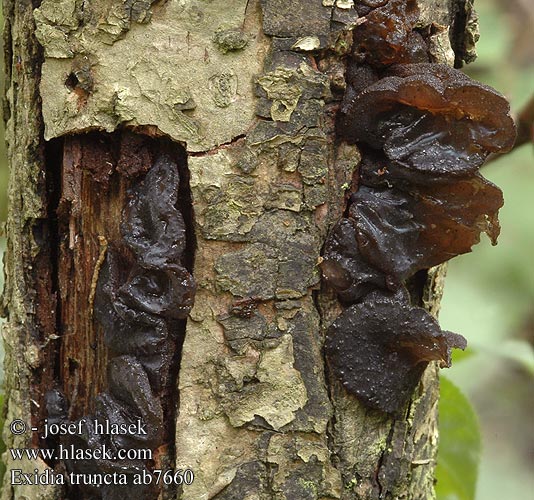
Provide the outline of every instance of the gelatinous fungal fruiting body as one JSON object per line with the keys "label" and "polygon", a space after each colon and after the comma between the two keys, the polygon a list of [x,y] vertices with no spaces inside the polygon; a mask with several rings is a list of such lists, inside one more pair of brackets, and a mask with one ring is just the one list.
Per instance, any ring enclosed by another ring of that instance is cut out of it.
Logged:
{"label": "gelatinous fungal fruiting body", "polygon": [[370,406],[390,413],[396,411],[411,395],[429,361],[438,361],[441,366],[451,366],[451,347],[465,348],[466,342],[463,337],[454,333],[441,330],[436,320],[429,315],[423,308],[410,306],[406,291],[401,288],[397,294],[375,291],[366,295],[362,301],[346,308],[334,322],[329,331],[329,338],[326,348],[334,370],[339,376],[346,390],[353,393]]}
{"label": "gelatinous fungal fruiting body", "polygon": [[[94,318],[102,327],[111,358],[108,364],[108,389],[96,397],[94,414],[81,419],[83,435],[65,436],[66,445],[73,444],[76,449],[98,450],[105,446],[115,457],[118,450],[135,448],[154,451],[165,444],[170,432],[165,417],[169,411],[171,387],[170,372],[176,341],[177,320],[186,318],[193,304],[195,285],[183,262],[186,245],[186,229],[183,217],[177,206],[180,181],[178,165],[170,154],[160,152],[155,154],[154,163],[145,175],[136,179],[128,194],[129,200],[123,212],[121,226],[122,240],[110,243],[99,277],[94,300]],[[118,472],[130,475],[147,469],[149,465],[146,460],[116,460],[66,460],[67,469],[74,472]],[[136,486],[130,481],[131,490],[111,485],[101,485],[99,493],[104,499],[123,498],[127,491],[144,498],[157,496],[153,486]],[[67,404],[59,391],[50,391],[47,395],[48,417],[53,421],[67,420]],[[139,420],[142,424],[143,432],[114,435],[95,431],[95,423],[128,427]]]}
{"label": "gelatinous fungal fruiting body", "polygon": [[424,309],[412,305],[405,284],[415,273],[444,262],[457,255],[468,252],[479,241],[481,232],[486,232],[494,245],[499,234],[498,211],[503,204],[502,192],[478,173],[488,154],[509,151],[515,139],[515,130],[506,99],[494,90],[443,64],[431,63],[424,36],[415,29],[418,14],[415,0],[391,0],[378,2],[364,2],[365,16],[355,29],[353,51],[347,67],[347,87],[338,118],[337,134],[345,141],[358,145],[362,154],[356,185],[344,216],[333,228],[326,242],[321,266],[324,279],[336,292],[345,309],[328,330],[325,348],[331,369],[346,389],[370,407],[390,413],[400,411],[412,395],[422,373],[430,361],[439,361],[441,366],[450,366],[450,348],[465,348],[466,340],[459,335],[441,330],[438,324]]}

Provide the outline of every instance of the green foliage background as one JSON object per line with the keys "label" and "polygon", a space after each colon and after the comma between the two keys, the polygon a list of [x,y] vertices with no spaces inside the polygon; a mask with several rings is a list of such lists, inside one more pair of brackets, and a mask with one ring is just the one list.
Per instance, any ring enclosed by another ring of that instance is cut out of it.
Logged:
{"label": "green foliage background", "polygon": [[[526,145],[484,167],[481,173],[503,189],[506,204],[500,213],[502,230],[498,246],[493,248],[486,239],[469,254],[455,259],[450,263],[440,319],[443,328],[462,333],[469,341],[468,355],[462,354],[444,375],[460,388],[472,403],[479,417],[482,440],[482,450],[476,496],[477,500],[523,499],[534,497],[534,428],[533,424],[534,406],[534,209],[534,153],[532,145]],[[509,98],[515,115],[534,94],[534,2],[523,0],[479,0],[475,3],[480,16],[481,39],[477,45],[479,56],[476,62],[465,68],[470,75],[493,86]],[[443,428],[442,441],[462,439],[459,434],[450,435],[450,429]],[[452,496],[438,488],[439,500],[464,499],[462,495]],[[464,444],[469,443],[469,436],[465,436]],[[450,388],[447,380],[445,390]]]}
{"label": "green foliage background", "polygon": [[440,430],[440,441],[437,467],[436,472],[436,493],[439,500],[469,500],[474,498],[476,487],[481,444],[478,419],[468,400],[455,385],[442,375],[441,380],[441,390],[439,406]]}

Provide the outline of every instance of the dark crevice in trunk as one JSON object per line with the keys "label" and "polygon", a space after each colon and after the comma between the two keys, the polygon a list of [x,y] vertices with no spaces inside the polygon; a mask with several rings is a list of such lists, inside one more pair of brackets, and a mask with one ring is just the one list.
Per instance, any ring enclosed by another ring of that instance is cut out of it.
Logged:
{"label": "dark crevice in trunk", "polygon": [[[220,150],[228,147],[233,145],[246,138],[246,134],[241,134],[235,137],[234,137],[229,141],[220,144],[214,148],[206,151],[192,152],[187,153],[193,157],[201,157],[209,155],[214,154]],[[259,120],[269,121],[271,120],[264,119],[260,117],[255,117]]]}
{"label": "dark crevice in trunk", "polygon": [[[105,447],[116,452],[120,449],[152,450],[150,460],[67,460],[55,464],[56,472],[66,471],[82,474],[126,473],[129,486],[92,487],[69,485],[66,497],[87,498],[108,498],[135,493],[140,499],[169,498],[177,494],[174,486],[140,488],[132,483],[135,473],[157,469],[170,472],[174,467],[174,439],[176,414],[179,402],[177,379],[188,314],[192,304],[194,255],[196,244],[193,227],[194,217],[185,149],[169,140],[122,131],[111,134],[93,132],[50,142],[47,150],[49,221],[47,228],[54,294],[58,294],[56,331],[61,339],[48,356],[48,366],[54,366],[43,393],[48,390],[45,405],[49,422],[79,423],[84,433],[48,439],[44,445],[94,452]],[[100,434],[93,429],[93,422],[119,425],[138,421],[146,425],[148,435],[115,437]]]}
{"label": "dark crevice in trunk", "polygon": [[451,2],[451,16],[450,39],[451,45],[455,55],[454,68],[461,68],[464,64],[466,53],[466,31],[470,14],[473,8],[473,0],[457,0]]}
{"label": "dark crevice in trunk", "polygon": [[[56,335],[61,338],[61,303],[58,296],[59,292],[58,267],[59,257],[59,231],[57,211],[61,195],[61,169],[63,145],[63,140],[59,139],[47,143],[45,152],[47,171],[47,186],[48,206],[49,246],[51,269],[52,292],[57,301],[56,310]],[[59,376],[59,352],[55,348],[55,360],[48,366],[53,366],[53,375],[55,379]]]}
{"label": "dark crevice in trunk", "polygon": [[[63,146],[63,139],[58,139],[46,143],[44,149],[46,206],[46,218],[34,227],[33,232],[35,240],[43,249],[42,254],[46,261],[47,289],[40,294],[39,307],[42,316],[46,316],[50,321],[41,340],[43,358],[42,364],[47,370],[35,372],[35,377],[40,376],[40,381],[35,380],[33,386],[38,388],[39,400],[38,421],[37,426],[39,430],[39,446],[44,447],[51,443],[43,438],[44,421],[48,417],[44,395],[59,379],[60,369],[60,351],[62,331],[61,314],[61,305],[58,276],[59,270],[59,235],[57,211],[61,194],[61,170]],[[52,439],[53,447],[59,445],[59,439]],[[53,459],[46,461],[48,465],[52,466],[57,462]]]}
{"label": "dark crevice in trunk", "polygon": [[[338,470],[340,466],[336,447],[335,436],[336,417],[335,398],[333,394],[334,386],[335,382],[330,372],[326,355],[323,346],[321,350],[323,363],[324,377],[328,399],[332,408],[332,414],[328,422],[326,430],[327,445],[329,452],[329,459],[331,464]],[[320,290],[312,290],[312,296],[313,302],[320,319],[320,328],[323,333],[326,329],[325,320],[321,303],[321,298],[325,293],[325,286],[322,282]],[[324,249],[320,250],[322,256]]]}
{"label": "dark crevice in trunk", "polygon": [[[168,398],[162,398],[165,422],[167,426],[165,439],[168,444],[166,455],[167,462],[166,467],[170,470],[175,470],[176,449],[175,444],[176,422],[179,412],[180,399],[178,385],[183,343],[184,343],[187,325],[187,319],[175,320],[171,328],[175,333],[175,348],[169,370],[169,378],[170,382]],[[175,145],[170,141],[165,140],[177,156],[180,180],[176,207],[182,215],[185,223],[186,233],[186,245],[182,259],[182,263],[192,276],[194,275],[194,263],[197,244],[194,226],[195,218],[190,183],[190,174],[187,162],[187,154],[185,150]],[[163,500],[174,498],[181,492],[181,487],[173,484],[164,486]]]}

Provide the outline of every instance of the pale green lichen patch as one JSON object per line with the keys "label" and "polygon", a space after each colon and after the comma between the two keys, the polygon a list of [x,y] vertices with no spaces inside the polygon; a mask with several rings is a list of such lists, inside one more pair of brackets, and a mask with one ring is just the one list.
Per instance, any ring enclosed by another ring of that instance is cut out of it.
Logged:
{"label": "pale green lichen patch", "polygon": [[294,360],[292,339],[290,335],[284,335],[276,347],[262,352],[253,377],[254,382],[249,385],[245,384],[241,391],[224,395],[222,403],[225,412],[233,426],[241,426],[260,416],[277,431],[292,421],[297,410],[303,407],[307,399],[306,389],[299,372],[293,368]]}
{"label": "pale green lichen patch", "polygon": [[298,39],[292,46],[291,49],[297,51],[301,51],[305,52],[319,50],[321,43],[320,39],[316,36],[307,36]]}
{"label": "pale green lichen patch", "polygon": [[480,37],[480,33],[477,13],[474,9],[471,2],[469,10],[466,2],[466,9],[468,9],[465,37],[464,56],[464,61],[467,63],[473,62],[477,57],[476,44]]}
{"label": "pale green lichen patch", "polygon": [[212,192],[214,197],[227,182],[228,176],[232,175],[232,164],[233,162],[231,154],[222,148],[214,154],[198,156],[191,156],[188,160],[188,165],[190,172],[190,186],[196,198],[203,199],[209,204],[211,201]]}
{"label": "pale green lichen patch", "polygon": [[82,0],[46,0],[41,3],[40,8],[36,9],[34,13],[36,28],[35,34],[39,42],[45,49],[45,56],[57,58],[71,58],[75,53],[75,48],[70,39],[70,33],[76,31],[80,23],[82,15],[81,10]]}
{"label": "pale green lichen patch", "polygon": [[442,25],[448,25],[450,16],[449,12],[451,1],[449,0],[417,0],[417,6],[419,10],[419,19],[418,26],[422,27],[426,27],[434,23]]}
{"label": "pale green lichen patch", "polygon": [[233,71],[223,72],[214,74],[209,80],[209,87],[215,105],[221,108],[227,108],[237,97],[238,78]]}
{"label": "pale green lichen patch", "polygon": [[[327,201],[328,191],[326,182],[328,154],[326,137],[320,126],[325,99],[330,95],[328,77],[299,62],[294,68],[278,68],[257,79],[257,94],[262,102],[271,104],[268,116],[272,121],[262,120],[254,127],[240,145],[203,156],[195,156],[190,159],[193,197],[197,206],[196,220],[205,238],[229,241],[257,241],[263,212],[288,211],[297,213],[313,210]],[[315,265],[310,256],[317,256],[320,243],[306,244],[306,251],[300,251],[298,245],[282,244],[281,264],[277,280],[286,275],[286,282],[277,287],[276,297],[287,298],[302,295],[310,285],[316,282],[304,268],[314,269]],[[232,277],[233,286],[224,277],[220,285],[238,295],[258,287],[239,287]],[[300,174],[291,176],[276,172],[276,166],[283,172]],[[271,241],[272,248],[280,248],[280,241]],[[227,174],[219,176],[223,164]],[[204,180],[200,180],[200,172],[206,173]],[[308,214],[300,219],[306,222]],[[270,226],[265,232],[274,232]],[[247,279],[252,273],[246,272]],[[302,265],[295,264],[300,260]]]}
{"label": "pale green lichen patch", "polygon": [[[252,233],[258,235],[258,228],[253,229],[264,213],[279,210],[299,213],[305,210],[312,210],[326,202],[328,197],[327,178],[328,145],[323,133],[317,128],[324,104],[321,97],[325,95],[324,81],[313,74],[310,78],[301,76],[308,72],[301,67],[296,71],[283,70],[282,74],[290,80],[294,77],[303,84],[297,95],[306,95],[310,98],[298,104],[290,122],[261,121],[241,144],[229,149],[222,149],[212,154],[191,157],[189,164],[191,172],[191,186],[197,207],[195,215],[198,226],[205,238],[229,241],[256,241]],[[290,173],[297,171],[299,175],[295,176],[279,175],[279,180],[273,179],[266,181],[278,167],[283,171]],[[289,294],[303,293],[306,289],[299,287],[290,289]],[[259,80],[269,88],[276,79]],[[303,264],[310,265],[310,260],[303,256]],[[294,262],[293,253],[289,249],[290,261]],[[285,294],[281,286],[280,297]],[[317,252],[310,249],[309,255]],[[278,242],[272,242],[273,246],[278,246]]]}
{"label": "pale green lichen patch", "polygon": [[432,33],[429,38],[429,52],[434,62],[451,66],[454,66],[455,55],[450,42],[449,27],[440,25],[432,25]]}
{"label": "pale green lichen patch", "polygon": [[45,56],[53,58],[69,58],[80,53],[91,53],[90,47],[99,42],[111,44],[123,37],[130,28],[132,22],[143,23],[148,23],[152,15],[150,8],[154,1],[146,0],[117,0],[107,3],[98,4],[97,2],[89,3],[82,0],[44,0],[34,13],[37,38],[45,50]]}
{"label": "pale green lichen patch", "polygon": [[213,41],[219,50],[224,54],[242,49],[248,44],[248,36],[239,29],[218,29],[213,37]]}
{"label": "pale green lichen patch", "polygon": [[[14,485],[15,494],[11,497],[20,500],[24,500],[28,499],[35,500],[56,500],[64,496],[64,488],[61,484],[57,484],[57,476],[49,474],[53,469],[41,459],[31,460],[24,458],[12,464],[14,473],[8,468],[5,480]],[[33,480],[36,474],[42,482],[39,483],[26,480],[23,474],[26,474]]]}
{"label": "pale green lichen patch", "polygon": [[[256,376],[260,355],[259,351],[252,349],[248,349],[243,355],[239,356],[226,357],[223,361],[223,367],[218,370],[221,381],[226,376],[231,381],[223,384],[223,386],[228,389],[230,393],[243,390],[247,386],[245,390],[250,393],[250,388],[246,385]],[[225,389],[219,391],[219,395],[223,394],[223,398],[225,398]],[[230,398],[234,397],[231,394]],[[223,406],[226,404],[223,401]]]}
{"label": "pale green lichen patch", "polygon": [[309,185],[312,185],[317,183],[324,184],[328,173],[328,169],[326,161],[328,152],[328,148],[325,140],[317,139],[311,139],[306,142],[306,145],[301,154],[298,170],[302,176],[305,183]]}
{"label": "pale green lichen patch", "polygon": [[312,438],[304,438],[301,436],[297,436],[295,440],[296,455],[302,460],[307,463],[314,458],[321,462],[325,462],[329,460],[329,455],[328,448],[325,447],[319,436]]}
{"label": "pale green lichen patch", "polygon": [[[226,392],[235,392],[244,386],[245,377],[249,376],[249,387],[251,391],[250,364],[257,364],[256,357],[261,353],[272,349],[280,344],[280,339],[289,333],[292,337],[294,356],[294,367],[301,375],[307,394],[307,400],[305,406],[297,411],[294,420],[284,427],[284,431],[293,431],[324,433],[332,411],[324,385],[322,366],[317,364],[317,359],[321,358],[321,340],[319,332],[319,319],[310,295],[300,300],[275,301],[275,317],[269,320],[262,314],[256,311],[245,317],[232,314],[222,314],[217,321],[223,326],[225,341],[236,355],[224,360],[224,371],[232,375],[219,385],[225,387]],[[249,374],[241,378],[233,376],[236,373],[245,373]]]}
{"label": "pale green lichen patch", "polygon": [[278,270],[278,252],[273,248],[264,244],[257,243],[249,246],[242,250],[223,255],[216,262],[215,269],[218,274],[216,282],[221,290],[229,291],[234,295],[240,297],[256,297],[265,300],[273,298],[276,290]]}
{"label": "pale green lichen patch", "polygon": [[297,76],[294,71],[279,68],[275,71],[264,75],[258,79],[258,83],[266,93],[268,98],[272,100],[271,113],[271,118],[275,121],[290,121],[291,115],[297,105],[302,93],[301,87],[297,82]]}
{"label": "pale green lichen patch", "polygon": [[[190,110],[196,107],[192,94],[189,88],[180,86],[177,82],[174,74],[168,72],[163,68],[154,65],[150,59],[140,59],[131,66],[131,75],[136,83],[142,96],[152,102],[157,102],[177,111]],[[162,87],[168,90],[164,95],[161,91]],[[162,97],[164,101],[159,101]]]}
{"label": "pale green lichen patch", "polygon": [[[450,41],[454,51],[456,59],[455,63],[460,65],[464,62],[469,63],[475,60],[477,56],[475,45],[479,38],[478,16],[473,6],[474,0],[418,0],[417,4],[420,12],[418,27],[426,29],[430,26],[433,30],[435,26],[450,27]],[[448,52],[445,41],[437,41],[444,50]],[[431,48],[431,52],[436,52],[437,47]],[[455,15],[452,23],[451,21],[451,13]],[[431,40],[431,44],[435,45],[436,41]],[[450,56],[447,54],[448,62]]]}
{"label": "pale green lichen patch", "polygon": [[242,177],[236,175],[229,179],[226,188],[220,191],[212,198],[212,202],[204,213],[204,219],[203,232],[207,238],[232,240],[237,241],[245,239],[245,235],[252,229],[258,217],[263,211],[261,204],[261,196],[253,179]]}
{"label": "pale green lichen patch", "polygon": [[267,453],[267,461],[275,466],[272,480],[276,498],[281,500],[308,499],[335,499],[342,498],[342,484],[338,473],[329,460],[329,452],[325,437],[309,434],[294,436],[286,434],[275,434],[270,438]]}
{"label": "pale green lichen patch", "polygon": [[265,205],[266,209],[276,208],[289,210],[297,212],[301,211],[302,205],[302,189],[291,184],[272,184],[270,195]]}
{"label": "pale green lichen patch", "polygon": [[[156,1],[140,0],[117,0],[108,6],[108,10],[103,16],[105,20],[97,24],[97,32],[92,36],[97,36],[103,43],[112,44],[123,37],[130,28],[132,22],[145,23],[149,22],[152,16],[151,5]],[[82,35],[87,39],[87,32]]]}
{"label": "pale green lichen patch", "polygon": [[[46,59],[42,69],[41,90],[46,139],[93,128],[114,131],[120,124],[139,125],[153,125],[176,141],[186,142],[190,151],[207,151],[247,131],[254,116],[253,86],[249,83],[261,71],[266,44],[265,39],[254,32],[245,46],[225,54],[214,45],[213,38],[219,26],[242,26],[245,20],[246,0],[230,0],[222,10],[216,3],[191,1],[176,2],[118,1],[111,4],[95,3],[81,7],[82,1],[58,0],[44,0],[35,13],[38,38],[45,50]],[[94,88],[82,107],[65,82],[72,70],[72,57],[81,54],[91,54]],[[259,13],[251,9],[249,16],[256,18]],[[260,26],[258,19],[246,26]],[[136,54],[130,58],[124,54]]]}
{"label": "pale green lichen patch", "polygon": [[336,0],[336,7],[340,9],[352,9],[354,6],[354,0]]}
{"label": "pale green lichen patch", "polygon": [[308,186],[304,186],[304,194],[305,206],[310,209],[313,209],[327,202],[328,198],[328,186],[325,184],[318,184],[316,185]]}
{"label": "pale green lichen patch", "polygon": [[[263,212],[263,196],[269,188],[256,182],[254,177],[237,174],[239,166],[234,167],[236,152],[231,154],[222,148],[214,154],[199,156],[194,156],[189,159],[189,166],[191,173],[191,188],[197,208],[195,214],[196,222],[205,237],[209,239],[220,239],[234,241],[244,241],[258,218]],[[249,165],[254,163],[256,156],[251,153],[247,161],[246,154],[240,156],[243,161],[241,169],[249,170],[244,163]]]}
{"label": "pale green lichen patch", "polygon": [[[322,102],[314,103],[308,100],[321,100],[329,96],[329,84],[328,79],[325,75],[313,70],[306,64],[302,63],[298,68],[291,69],[279,67],[257,79],[259,87],[258,97],[264,96],[272,102],[270,111],[271,119],[275,121],[289,122],[300,100],[303,110],[301,116],[308,119],[313,116],[318,116],[317,109],[305,111],[308,106],[321,106]],[[311,124],[307,126],[313,126],[317,123]]]}
{"label": "pale green lichen patch", "polygon": [[300,162],[301,149],[296,145],[290,142],[280,145],[277,149],[277,166],[282,170],[289,172],[295,172],[297,169]]}

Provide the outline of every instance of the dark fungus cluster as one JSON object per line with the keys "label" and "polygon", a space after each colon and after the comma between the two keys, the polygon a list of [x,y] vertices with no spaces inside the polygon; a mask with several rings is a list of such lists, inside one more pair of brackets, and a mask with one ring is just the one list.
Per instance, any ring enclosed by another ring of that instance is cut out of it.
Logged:
{"label": "dark fungus cluster", "polygon": [[415,29],[419,14],[415,0],[374,1],[366,0],[360,6],[362,17],[354,30],[353,50],[347,66],[347,88],[340,110],[337,133],[345,141],[358,145],[363,156],[345,216],[334,227],[326,243],[322,268],[324,278],[337,292],[339,299],[346,307],[327,332],[326,349],[331,369],[346,389],[370,407],[390,413],[400,410],[412,394],[429,361],[438,361],[441,366],[450,366],[452,347],[465,348],[466,342],[462,336],[441,330],[437,322],[423,309],[412,305],[405,284],[416,272],[444,262],[455,256],[469,251],[479,240],[481,232],[486,232],[494,245],[499,234],[498,211],[503,204],[502,192],[478,173],[487,156],[510,149],[516,137],[507,101],[494,90],[445,65],[430,62],[424,34]]}
{"label": "dark fungus cluster", "polygon": [[[104,330],[104,340],[112,356],[108,366],[108,389],[96,397],[94,415],[82,418],[83,436],[66,436],[66,444],[73,444],[77,450],[100,450],[105,447],[115,457],[120,449],[146,449],[155,450],[164,444],[167,427],[164,414],[170,410],[163,407],[170,384],[170,369],[175,343],[172,339],[177,329],[177,321],[186,318],[193,304],[195,286],[191,274],[182,264],[186,243],[186,230],[183,216],[177,208],[179,183],[178,164],[168,155],[162,152],[148,172],[129,192],[129,201],[123,215],[121,230],[123,241],[109,249],[98,280],[94,305],[94,315]],[[66,465],[69,470],[77,473],[116,472],[131,474],[142,472],[149,464],[144,460],[97,460],[70,460]],[[110,435],[95,432],[94,423],[128,426],[138,421],[142,423],[147,434]],[[64,419],[66,405],[57,390],[48,393],[49,418]],[[100,493],[105,500],[124,498],[125,487],[103,486]],[[135,493],[144,498],[149,492],[141,492],[142,486],[135,486]]]}

